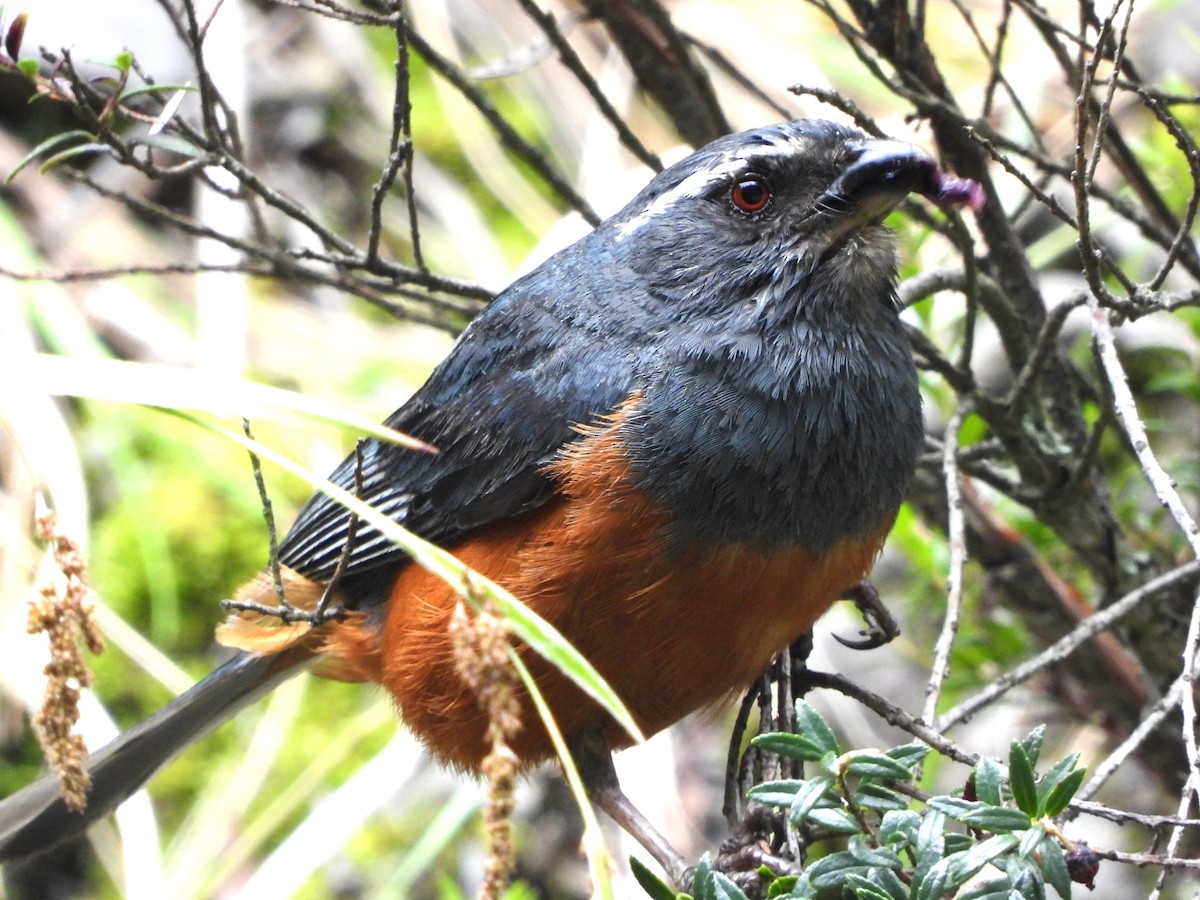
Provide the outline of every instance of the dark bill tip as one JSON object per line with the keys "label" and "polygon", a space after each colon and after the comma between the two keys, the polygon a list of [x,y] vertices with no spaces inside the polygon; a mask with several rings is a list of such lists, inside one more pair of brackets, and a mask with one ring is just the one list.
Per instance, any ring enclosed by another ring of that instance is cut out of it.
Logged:
{"label": "dark bill tip", "polygon": [[918,193],[937,202],[953,206],[965,206],[977,212],[984,206],[985,196],[982,187],[973,180],[956,178],[941,171],[930,156],[918,147],[903,142],[887,140],[874,140],[862,143],[857,155],[835,184],[836,192],[849,199],[863,199],[871,195],[886,195],[898,199],[909,193]]}

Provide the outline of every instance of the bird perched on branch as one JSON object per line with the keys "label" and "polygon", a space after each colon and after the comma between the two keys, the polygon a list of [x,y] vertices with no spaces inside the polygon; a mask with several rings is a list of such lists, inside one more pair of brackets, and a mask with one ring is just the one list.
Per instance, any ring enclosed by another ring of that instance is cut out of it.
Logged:
{"label": "bird perched on branch", "polygon": [[[905,495],[923,437],[916,371],[894,301],[895,249],[881,219],[911,191],[951,204],[978,204],[978,186],[943,175],[924,151],[823,120],[799,120],[721,138],[659,174],[616,216],[509,287],[473,321],[423,387],[386,424],[438,448],[427,454],[369,440],[330,479],[509,590],[568,637],[618,692],[646,733],[654,733],[745,686],[869,571]],[[289,602],[312,610],[342,562],[334,599],[347,614],[298,631],[252,614],[237,615],[221,634],[241,652],[189,691],[88,759],[93,784],[86,814],[66,810],[52,781],[38,783],[0,803],[0,860],[33,853],[82,830],[136,790],[170,757],[255,698],[314,661],[337,677],[381,683],[394,696],[408,725],[440,761],[475,770],[486,751],[486,716],[456,670],[448,630],[458,594],[364,522],[354,528],[344,507],[319,494],[306,505],[278,550]],[[584,761],[596,802],[637,831],[604,762],[626,735],[552,664],[530,654],[526,659],[562,730]],[[553,756],[547,734],[525,700],[513,748],[525,767]],[[265,574],[241,591],[248,603],[275,604],[273,580]]]}

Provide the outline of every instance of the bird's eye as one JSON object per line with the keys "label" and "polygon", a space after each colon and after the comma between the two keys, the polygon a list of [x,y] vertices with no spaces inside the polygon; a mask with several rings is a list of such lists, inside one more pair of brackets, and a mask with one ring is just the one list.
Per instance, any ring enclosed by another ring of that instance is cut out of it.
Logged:
{"label": "bird's eye", "polygon": [[765,180],[758,176],[751,175],[744,177],[735,183],[730,194],[731,201],[736,208],[746,213],[757,213],[766,207],[771,199],[771,191]]}

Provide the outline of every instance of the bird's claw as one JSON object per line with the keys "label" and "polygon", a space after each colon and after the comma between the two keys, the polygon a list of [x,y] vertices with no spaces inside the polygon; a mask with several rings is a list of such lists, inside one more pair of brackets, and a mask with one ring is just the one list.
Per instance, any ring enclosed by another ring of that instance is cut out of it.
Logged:
{"label": "bird's claw", "polygon": [[864,580],[846,593],[846,598],[853,600],[868,627],[860,632],[861,639],[850,639],[834,634],[834,638],[840,643],[849,648],[859,650],[873,649],[884,645],[895,639],[900,633],[900,625],[883,603],[877,590],[869,581]]}

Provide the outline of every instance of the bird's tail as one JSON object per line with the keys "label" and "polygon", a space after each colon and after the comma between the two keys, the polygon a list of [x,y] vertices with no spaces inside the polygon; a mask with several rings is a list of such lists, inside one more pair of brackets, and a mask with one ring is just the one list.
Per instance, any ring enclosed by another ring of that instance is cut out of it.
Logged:
{"label": "bird's tail", "polygon": [[94,822],[106,816],[143,785],[172,757],[313,661],[312,653],[293,650],[267,656],[239,653],[185,693],[87,758],[85,765],[92,779],[87,808],[80,814],[68,808],[61,797],[58,779],[46,777],[0,802],[0,863],[42,851],[83,832]]}

